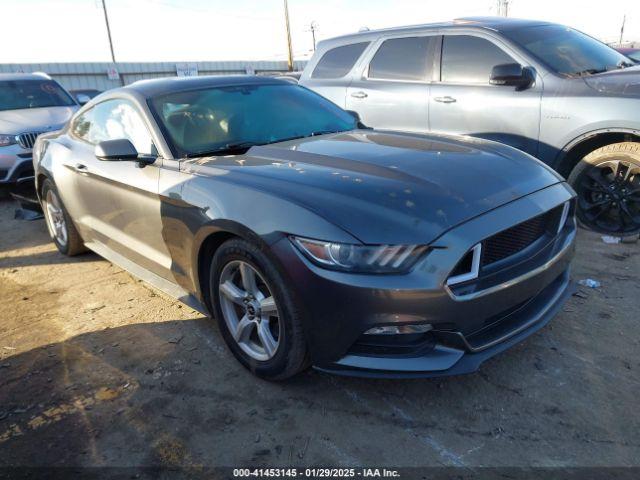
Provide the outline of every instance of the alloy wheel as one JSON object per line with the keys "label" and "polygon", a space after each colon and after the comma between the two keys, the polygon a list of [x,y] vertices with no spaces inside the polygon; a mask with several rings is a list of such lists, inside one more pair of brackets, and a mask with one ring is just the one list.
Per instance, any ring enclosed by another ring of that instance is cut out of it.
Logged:
{"label": "alloy wheel", "polygon": [[577,189],[581,221],[590,227],[603,232],[618,234],[627,234],[636,233],[640,228],[640,167],[631,162],[620,160],[610,160],[591,167],[584,172],[578,182]]}
{"label": "alloy wheel", "polygon": [[68,232],[65,218],[59,198],[53,190],[49,189],[46,193],[45,198],[45,205],[44,212],[47,226],[51,236],[62,246],[66,246],[68,239]]}
{"label": "alloy wheel", "polygon": [[234,340],[243,351],[252,358],[259,361],[266,361],[274,357],[282,337],[282,327],[275,299],[269,286],[257,270],[247,262],[235,260],[226,264],[221,273],[219,283],[219,300],[225,323]]}

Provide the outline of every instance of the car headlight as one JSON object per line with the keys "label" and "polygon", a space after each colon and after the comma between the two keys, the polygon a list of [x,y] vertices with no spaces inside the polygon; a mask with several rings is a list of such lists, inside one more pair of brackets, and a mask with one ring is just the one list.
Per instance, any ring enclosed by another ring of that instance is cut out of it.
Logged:
{"label": "car headlight", "polygon": [[15,136],[16,135],[10,135],[0,134],[0,146],[7,146],[18,143],[17,142]]}
{"label": "car headlight", "polygon": [[409,271],[424,254],[428,251],[428,247],[423,245],[363,245],[329,242],[296,237],[291,237],[293,244],[308,258],[315,263],[327,268],[356,273],[403,273]]}

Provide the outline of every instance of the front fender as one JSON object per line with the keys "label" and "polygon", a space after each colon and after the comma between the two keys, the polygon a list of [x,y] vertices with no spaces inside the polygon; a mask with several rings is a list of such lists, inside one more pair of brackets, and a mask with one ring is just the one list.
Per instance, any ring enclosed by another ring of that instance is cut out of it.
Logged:
{"label": "front fender", "polygon": [[178,284],[190,293],[201,299],[199,271],[199,255],[204,242],[212,235],[223,233],[232,234],[261,246],[268,254],[271,246],[286,234],[301,234],[313,238],[349,243],[360,243],[353,236],[314,213],[288,200],[282,199],[273,194],[249,187],[202,176],[192,176],[181,189],[161,198],[162,235],[172,258],[171,270]]}

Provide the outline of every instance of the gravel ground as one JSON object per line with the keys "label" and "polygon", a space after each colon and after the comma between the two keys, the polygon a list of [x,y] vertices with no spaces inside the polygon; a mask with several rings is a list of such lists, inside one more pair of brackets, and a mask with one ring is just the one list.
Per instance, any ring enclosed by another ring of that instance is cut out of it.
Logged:
{"label": "gravel ground", "polygon": [[374,380],[334,377],[311,370],[287,383],[273,384],[258,380],[242,368],[227,351],[214,322],[145,285],[93,253],[70,259],[61,256],[49,241],[43,221],[14,221],[14,202],[0,200],[0,400],[0,466],[154,466],[170,468],[255,465],[402,466],[640,466],[640,417],[637,410],[640,393],[640,288],[640,244],[605,245],[599,235],[581,231],[573,279],[594,278],[602,282],[601,289],[582,288],[551,324],[518,346],[486,363],[477,374],[436,380]]}

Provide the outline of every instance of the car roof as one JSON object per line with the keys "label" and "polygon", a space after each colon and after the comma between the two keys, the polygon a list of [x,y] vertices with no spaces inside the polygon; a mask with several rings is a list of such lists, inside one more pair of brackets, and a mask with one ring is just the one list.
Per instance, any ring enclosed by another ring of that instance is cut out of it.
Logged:
{"label": "car roof", "polygon": [[525,27],[549,25],[555,25],[551,22],[507,17],[475,16],[477,17],[464,17],[444,22],[419,24],[371,30],[366,29],[359,32],[332,38],[324,42],[333,42],[333,40],[351,40],[356,41],[361,37],[365,37],[382,33],[400,33],[406,31],[410,31],[445,28],[450,29],[475,27],[500,32]]}
{"label": "car roof", "polygon": [[143,80],[138,81],[116,90],[133,91],[147,98],[155,97],[161,95],[175,92],[199,89],[209,87],[215,87],[241,85],[261,85],[276,84],[291,85],[291,83],[286,81],[270,77],[265,77],[249,75],[209,76],[185,77],[171,77]]}
{"label": "car roof", "polygon": [[0,73],[0,81],[5,81],[28,80],[52,80],[49,76],[43,73]]}

